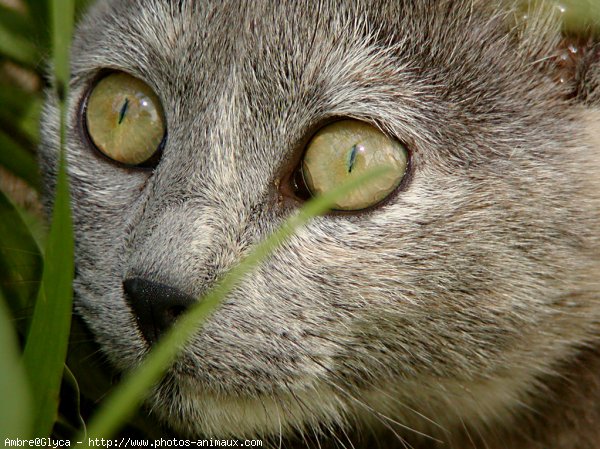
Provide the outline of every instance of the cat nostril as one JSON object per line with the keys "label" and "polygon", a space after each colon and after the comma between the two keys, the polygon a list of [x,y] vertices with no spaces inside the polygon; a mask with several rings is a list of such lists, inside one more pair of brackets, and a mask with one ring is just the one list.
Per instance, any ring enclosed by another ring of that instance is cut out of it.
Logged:
{"label": "cat nostril", "polygon": [[186,309],[185,307],[177,306],[172,306],[174,307],[170,307],[165,310],[165,314],[166,318],[174,321],[176,319],[187,310]]}
{"label": "cat nostril", "polygon": [[160,337],[176,320],[182,314],[195,302],[195,298],[182,292],[178,289],[142,278],[130,278],[123,281],[123,287],[127,301],[136,317],[138,327],[149,344],[154,344]]}

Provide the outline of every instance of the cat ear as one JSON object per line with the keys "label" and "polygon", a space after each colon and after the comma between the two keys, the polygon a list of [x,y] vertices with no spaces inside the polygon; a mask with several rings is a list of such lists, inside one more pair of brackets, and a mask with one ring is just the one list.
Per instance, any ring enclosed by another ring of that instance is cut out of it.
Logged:
{"label": "cat ear", "polygon": [[555,92],[559,95],[575,102],[590,105],[600,105],[600,7],[581,0],[566,0],[562,2],[521,2],[521,7],[514,10],[515,29],[525,49],[525,54],[553,80],[557,87]]}
{"label": "cat ear", "polygon": [[600,105],[600,3],[596,0],[565,0],[556,5],[555,11],[559,11],[562,27],[562,40],[558,46],[554,64],[556,71],[556,80],[567,88],[567,96],[578,102],[589,105]]}
{"label": "cat ear", "polygon": [[590,106],[600,106],[600,39],[589,37],[585,39],[578,38],[565,39],[565,47],[559,54],[557,63],[558,71],[558,82],[569,83],[571,92],[570,96],[577,101]]}

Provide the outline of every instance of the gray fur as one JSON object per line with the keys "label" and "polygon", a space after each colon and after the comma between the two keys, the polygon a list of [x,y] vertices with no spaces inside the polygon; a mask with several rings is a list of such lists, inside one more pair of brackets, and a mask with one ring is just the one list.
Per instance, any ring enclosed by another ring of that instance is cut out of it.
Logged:
{"label": "gray fur", "polygon": [[[99,2],[79,26],[73,49],[68,155],[76,233],[76,307],[113,365],[123,370],[133,367],[148,350],[123,295],[122,280],[136,274],[200,296],[297,208],[298,202],[281,194],[282,178],[319,124],[330,117],[352,117],[373,123],[408,145],[411,155],[410,181],[385,204],[365,213],[322,216],[310,223],[235,290],[194,339],[149,400],[148,409],[179,436],[264,437],[276,444],[297,435],[300,447],[322,434],[323,442],[388,447],[515,448],[591,449],[600,439],[600,358],[597,354],[600,310],[600,67],[592,47],[564,84],[556,82],[556,57],[561,40],[558,16],[532,10],[524,23],[510,4],[441,0],[278,2],[256,1],[117,0]],[[103,69],[123,70],[149,83],[162,100],[169,127],[161,164],[154,170],[124,169],[98,156],[81,136],[80,105],[96,76]],[[44,114],[41,162],[50,192],[55,171],[58,113],[51,95]]]}

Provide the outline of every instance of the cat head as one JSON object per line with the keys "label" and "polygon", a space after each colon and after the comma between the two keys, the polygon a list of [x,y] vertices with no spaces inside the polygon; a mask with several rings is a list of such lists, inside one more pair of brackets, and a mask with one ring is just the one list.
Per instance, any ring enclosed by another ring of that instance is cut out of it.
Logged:
{"label": "cat head", "polygon": [[[179,311],[211,289],[217,281],[304,203],[316,183],[335,180],[335,171],[319,158],[307,169],[307,153],[320,133],[336,128],[341,136],[352,126],[362,127],[392,145],[405,159],[381,201],[320,216],[301,229],[237,287],[197,333],[147,401],[152,412],[182,435],[273,435],[311,427],[322,430],[362,418],[385,422],[382,415],[424,430],[430,426],[423,416],[443,415],[442,421],[500,416],[535,390],[535,379],[551,370],[576,345],[591,339],[596,321],[599,207],[598,118],[590,104],[597,95],[598,68],[578,55],[570,67],[562,58],[565,48],[557,15],[531,9],[526,18],[514,7],[476,2],[433,1],[319,2],[309,8],[300,2],[214,2],[131,0],[102,2],[80,23],[73,46],[67,149],[76,240],[75,305],[109,359],[121,371],[136,365]],[[56,169],[59,114],[51,94],[44,113],[41,158],[48,192],[52,191]],[[101,129],[107,115],[118,122],[138,117],[143,125],[120,135]],[[132,102],[109,103],[120,89],[130,89]],[[122,159],[123,148],[150,152],[134,160]]]}

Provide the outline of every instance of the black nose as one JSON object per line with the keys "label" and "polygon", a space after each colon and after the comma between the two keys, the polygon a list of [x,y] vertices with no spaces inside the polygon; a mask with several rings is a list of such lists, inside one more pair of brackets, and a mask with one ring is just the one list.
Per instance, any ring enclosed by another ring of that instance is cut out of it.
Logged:
{"label": "black nose", "polygon": [[123,285],[127,300],[137,319],[138,326],[148,343],[153,344],[175,321],[180,315],[196,301],[194,297],[187,295],[175,288],[141,278],[132,278],[124,281]]}

